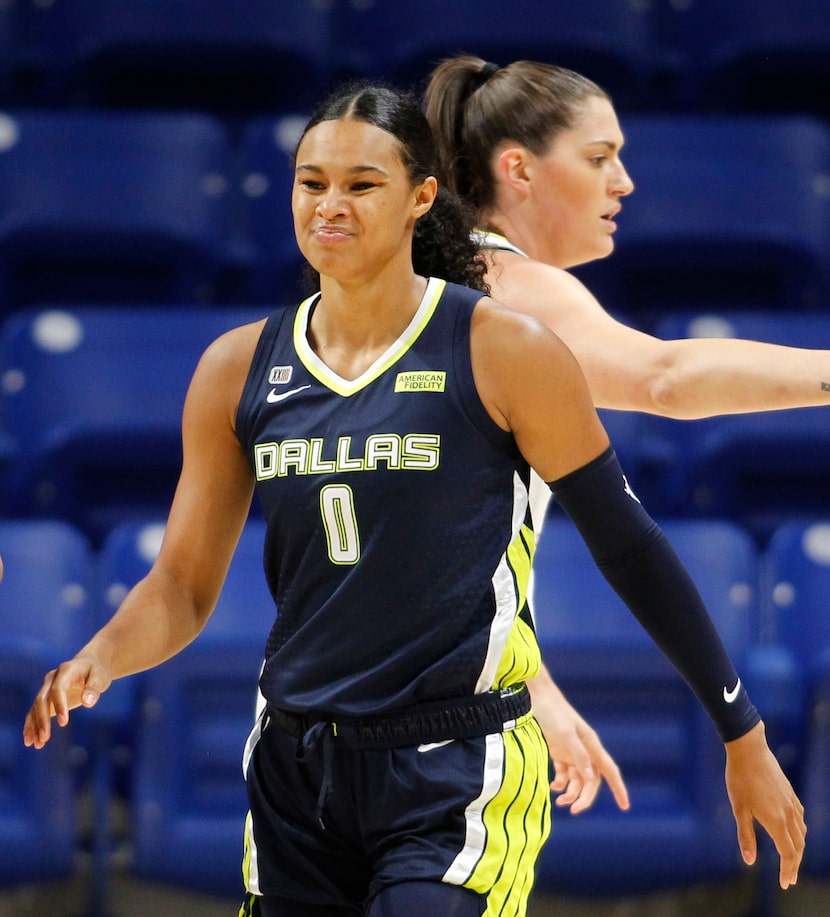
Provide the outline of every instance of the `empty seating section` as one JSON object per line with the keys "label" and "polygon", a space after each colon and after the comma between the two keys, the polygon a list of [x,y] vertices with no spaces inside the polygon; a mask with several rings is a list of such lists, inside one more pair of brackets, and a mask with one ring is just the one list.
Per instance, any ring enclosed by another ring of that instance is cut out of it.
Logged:
{"label": "empty seating section", "polygon": [[203,114],[113,113],[27,110],[0,114],[0,298],[4,307],[49,302],[195,302],[216,299],[224,273],[232,268],[229,192],[230,148],[224,126]]}
{"label": "empty seating section", "polygon": [[47,104],[78,104],[119,107],[182,108],[207,108],[235,116],[267,107],[312,104],[328,83],[332,41],[331,18],[326,3],[304,0],[276,4],[273,0],[149,0],[127,4],[114,0],[75,0],[71,3],[25,3],[18,14],[29,41],[29,98]]}
{"label": "empty seating section", "polygon": [[[261,570],[265,523],[251,522],[243,533],[216,608],[197,640],[173,659],[140,677],[136,684],[136,703],[126,718],[134,724],[136,755],[132,785],[134,868],[139,876],[230,896],[241,896],[242,828],[247,807],[241,761],[246,739],[253,725],[256,706],[256,686],[266,639],[276,613]],[[111,610],[128,587],[149,570],[161,538],[160,524],[126,525],[114,529],[104,550],[106,576],[104,582]]]}
{"label": "empty seating section", "polygon": [[810,840],[805,855],[804,867],[808,873],[830,878],[830,811],[827,804],[830,781],[830,720],[827,713],[830,708],[830,617],[827,613],[826,597],[830,586],[830,515],[826,520],[819,522],[790,521],[781,525],[772,538],[765,559],[765,598],[772,611],[775,640],[791,654],[792,683],[789,688],[800,700],[801,721],[789,724],[801,753],[796,774],[805,807],[812,815],[810,822]]}
{"label": "empty seating section", "polygon": [[253,301],[286,303],[301,297],[305,291],[303,284],[304,261],[295,241],[290,201],[293,183],[293,155],[300,133],[308,118],[307,114],[286,112],[278,116],[252,119],[245,128],[240,141],[239,189],[242,202],[239,232],[240,243],[245,246],[250,258],[246,278],[246,294]]}
{"label": "empty seating section", "polygon": [[741,112],[752,111],[798,111],[830,116],[830,104],[826,90],[830,69],[830,16],[823,0],[702,0],[665,4],[665,43],[671,49],[677,81],[673,98],[676,104],[706,110]]}
{"label": "empty seating section", "polygon": [[79,525],[97,544],[114,523],[125,517],[166,514],[181,466],[181,414],[189,381],[201,355],[210,342],[232,327],[264,317],[256,308],[217,309],[132,307],[26,311],[8,320],[0,335],[0,421],[14,444],[15,454],[4,501],[11,512],[23,515],[60,517]]}
{"label": "empty seating section", "polygon": [[90,546],[78,532],[61,522],[1,519],[0,524],[0,552],[6,568],[0,592],[0,886],[51,880],[72,874],[80,841],[71,748],[75,724],[60,730],[46,748],[39,751],[22,746],[22,723],[47,671],[63,660],[91,635],[94,622],[94,563]]}
{"label": "empty seating section", "polygon": [[[404,0],[11,0],[0,4],[0,553],[7,567],[0,588],[0,887],[70,876],[90,839],[79,829],[78,788],[93,789],[91,917],[105,917],[113,850],[108,804],[119,793],[129,807],[130,871],[146,879],[238,898],[246,801],[240,758],[255,714],[257,674],[275,610],[262,575],[263,524],[252,516],[244,532],[216,610],[195,643],[160,668],[113,685],[94,711],[85,711],[42,752],[22,747],[21,723],[46,670],[78,648],[153,564],[181,463],[181,413],[189,381],[204,349],[221,333],[305,296],[310,279],[295,241],[290,206],[294,148],[311,110],[341,78],[381,78],[420,92],[432,67],[444,57],[468,52],[503,65],[523,57],[571,67],[596,80],[614,98],[626,142],[621,157],[637,189],[622,201],[613,257],[574,269],[608,309],[661,338],[737,337],[830,350],[830,6],[823,0],[616,0],[408,2]],[[830,588],[830,407],[681,421],[628,412],[600,411],[631,484],[689,568],[767,724],[770,742],[808,807],[807,876],[830,878],[830,628],[825,598]],[[740,876],[742,868],[723,780],[723,748],[695,698],[598,573],[575,529],[553,504],[538,546],[534,590],[539,641],[553,675],[620,764],[635,805],[619,814],[608,791],[579,819],[554,810],[553,839],[542,852],[537,883],[545,892],[624,896]],[[770,906],[775,854],[762,846],[759,888]]]}
{"label": "empty seating section", "polygon": [[[589,818],[554,815],[553,835],[559,840],[543,849],[538,874],[541,887],[571,894],[628,894],[732,876],[739,870],[732,818],[723,786],[723,751],[714,729],[690,691],[598,572],[575,527],[568,520],[553,518],[541,533],[535,563],[535,609],[538,635],[545,660],[564,692],[598,731],[624,772],[634,805],[629,812],[619,813],[608,793],[597,802]],[[746,533],[730,523],[685,521],[663,525],[669,538],[700,587],[707,605],[739,669],[750,659],[757,623],[757,551]]]}
{"label": "empty seating section", "polygon": [[665,312],[698,309],[827,309],[830,286],[830,257],[824,241],[830,232],[830,123],[800,116],[701,116],[664,113],[626,116],[621,123],[627,140],[621,156],[637,190],[623,200],[613,257],[582,269],[582,275],[606,306],[627,315],[648,329]]}
{"label": "empty seating section", "polygon": [[588,6],[576,0],[551,4],[542,0],[525,0],[520,11],[507,11],[499,0],[464,0],[450,4],[435,0],[414,4],[377,0],[373,2],[344,2],[336,8],[338,42],[335,55],[339,75],[379,76],[419,89],[431,68],[443,58],[466,52],[503,65],[518,59],[539,60],[577,69],[609,89],[624,102],[636,105],[650,98],[652,74],[659,69],[661,53],[655,19],[644,4],[606,0]]}

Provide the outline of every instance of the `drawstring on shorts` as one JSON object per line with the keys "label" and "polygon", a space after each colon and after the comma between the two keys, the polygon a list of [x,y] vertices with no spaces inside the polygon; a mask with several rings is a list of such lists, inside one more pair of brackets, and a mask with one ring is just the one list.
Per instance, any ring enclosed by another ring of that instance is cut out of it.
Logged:
{"label": "drawstring on shorts", "polygon": [[283,731],[299,740],[296,759],[305,763],[319,748],[323,770],[315,814],[321,826],[325,829],[323,817],[327,799],[333,788],[332,772],[335,744],[352,749],[387,749],[476,737],[513,729],[518,719],[529,713],[531,708],[530,695],[525,685],[521,684],[476,695],[418,704],[384,716],[348,717],[333,717],[315,713],[300,714],[270,706],[266,710],[263,723],[271,722]]}
{"label": "drawstring on shorts", "polygon": [[334,723],[323,721],[317,721],[303,735],[296,751],[296,760],[303,762],[319,747],[322,752],[322,762],[323,766],[321,782],[315,811],[315,815],[322,829],[326,828],[323,818],[323,814],[328,797],[332,789],[332,768],[335,733]]}

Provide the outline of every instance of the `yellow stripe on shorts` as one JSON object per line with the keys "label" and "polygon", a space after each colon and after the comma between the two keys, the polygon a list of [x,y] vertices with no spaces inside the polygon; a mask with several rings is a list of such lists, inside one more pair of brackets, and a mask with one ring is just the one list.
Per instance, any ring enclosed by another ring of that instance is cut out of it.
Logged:
{"label": "yellow stripe on shorts", "polygon": [[443,877],[443,881],[466,887],[487,898],[486,917],[524,917],[533,883],[536,859],[549,833],[551,811],[548,766],[548,750],[538,724],[531,713],[521,719],[514,730],[485,737],[487,746],[483,789],[480,795],[466,810],[467,832],[465,846]]}

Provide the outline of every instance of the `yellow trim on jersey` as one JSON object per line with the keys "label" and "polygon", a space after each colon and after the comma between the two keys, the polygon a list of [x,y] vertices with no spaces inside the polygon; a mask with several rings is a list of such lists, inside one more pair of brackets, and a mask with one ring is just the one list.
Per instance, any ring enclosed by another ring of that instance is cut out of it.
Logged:
{"label": "yellow trim on jersey", "polygon": [[434,313],[446,285],[446,281],[436,278],[429,278],[424,295],[414,316],[402,334],[367,370],[354,380],[344,379],[332,370],[312,349],[308,340],[308,327],[313,305],[319,297],[319,293],[304,300],[297,311],[293,332],[295,350],[307,370],[319,381],[337,394],[348,397],[360,391],[376,379],[402,357],[412,346],[424,329]]}
{"label": "yellow trim on jersey", "polygon": [[524,524],[521,529],[520,538],[514,539],[507,551],[508,561],[515,574],[518,593],[518,603],[520,608],[524,606],[527,598],[528,588],[535,549],[535,533],[530,525]]}
{"label": "yellow trim on jersey", "polygon": [[535,534],[529,526],[522,526],[521,538],[514,539],[507,551],[508,565],[513,573],[517,595],[517,613],[513,621],[498,667],[493,687],[499,688],[523,682],[538,675],[541,667],[541,654],[533,627],[519,616],[518,612],[524,608],[527,598],[533,557],[535,550]]}
{"label": "yellow trim on jersey", "polygon": [[521,617],[517,616],[512,627],[500,664],[494,688],[502,688],[536,677],[541,669],[541,653],[535,631]]}
{"label": "yellow trim on jersey", "polygon": [[244,849],[242,865],[242,874],[244,887],[253,894],[260,894],[258,874],[256,844],[253,829],[252,813],[249,809],[246,815],[244,826]]}
{"label": "yellow trim on jersey", "polygon": [[486,737],[487,747],[483,792],[464,812],[468,827],[466,845],[442,878],[446,882],[464,886],[485,897],[487,903],[483,917],[524,917],[533,883],[535,864],[541,849],[550,832],[550,798],[548,768],[548,750],[540,728],[531,713],[520,720],[515,729]]}

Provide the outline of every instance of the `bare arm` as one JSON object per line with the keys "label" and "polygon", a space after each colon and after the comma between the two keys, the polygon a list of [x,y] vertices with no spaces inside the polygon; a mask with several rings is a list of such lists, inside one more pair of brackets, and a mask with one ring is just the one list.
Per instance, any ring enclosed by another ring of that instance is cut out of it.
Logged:
{"label": "bare arm", "polygon": [[24,744],[42,747],[51,735],[51,717],[66,726],[71,708],[94,705],[113,680],[154,666],[178,652],[197,636],[214,607],[250,506],[253,487],[252,472],[234,433],[235,410],[260,328],[248,325],[218,339],[203,356],[191,382],[183,414],[183,465],[160,552],[149,574],[131,590],[109,622],[73,658],[47,674],[24,724]]}
{"label": "bare arm", "polygon": [[664,341],[626,326],[610,316],[581,282],[566,271],[510,253],[497,253],[488,276],[494,297],[512,308],[534,315],[556,333],[575,355],[587,379],[595,404],[600,407],[641,411],[679,419],[693,419],[717,415],[830,404],[830,351],[790,347],[747,340],[710,338]]}

